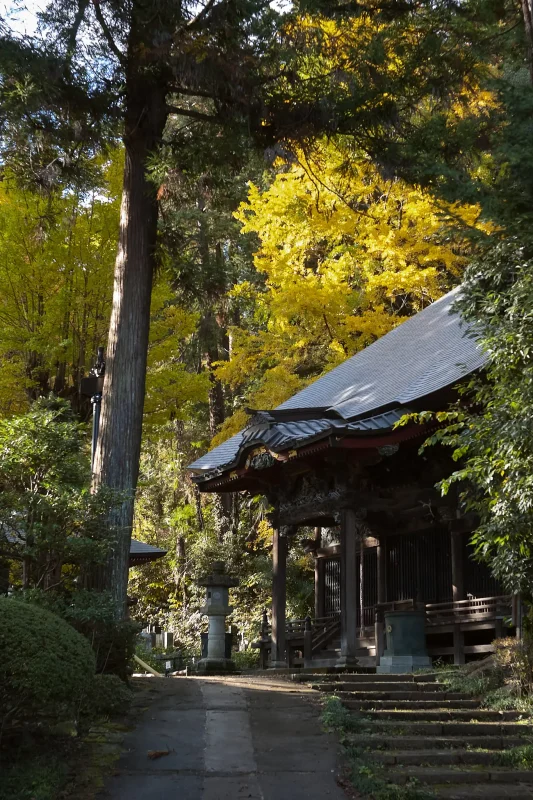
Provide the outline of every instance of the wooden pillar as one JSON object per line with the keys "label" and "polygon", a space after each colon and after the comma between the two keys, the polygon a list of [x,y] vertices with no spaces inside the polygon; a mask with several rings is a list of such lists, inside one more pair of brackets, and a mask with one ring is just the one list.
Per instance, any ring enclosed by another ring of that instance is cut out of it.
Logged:
{"label": "wooden pillar", "polygon": [[453,638],[454,656],[454,665],[461,665],[465,664],[464,641],[464,633],[462,632],[459,623],[454,626]]}
{"label": "wooden pillar", "polygon": [[315,531],[315,618],[320,618],[325,616],[325,559],[317,557],[316,552],[321,545],[322,537],[322,529],[316,526]]}
{"label": "wooden pillar", "polygon": [[451,556],[452,578],[452,598],[454,602],[465,599],[464,572],[463,543],[463,539],[461,533],[451,531]]}
{"label": "wooden pillar", "polygon": [[[387,601],[386,566],[386,547],[384,538],[380,538],[378,542],[377,551],[377,602],[378,606],[384,605]],[[379,666],[381,657],[385,651],[384,630],[384,613],[383,609],[377,609],[375,616],[375,632],[376,666]]]}
{"label": "wooden pillar", "polygon": [[320,557],[315,559],[315,618],[321,618],[325,616],[325,567],[326,559]]}
{"label": "wooden pillar", "polygon": [[383,604],[387,602],[386,564],[386,548],[384,539],[380,538],[378,543],[377,550],[377,600],[378,604]]}
{"label": "wooden pillar", "polygon": [[287,537],[281,535],[280,528],[275,528],[273,538],[273,573],[272,596],[272,612],[271,616],[272,634],[271,667],[286,667],[286,571]]}
{"label": "wooden pillar", "polygon": [[364,583],[365,579],[364,560],[365,543],[363,537],[358,537],[359,543],[359,595],[358,599],[359,617],[359,637],[360,639],[364,638],[365,632],[364,620],[363,616],[364,612]]}
{"label": "wooden pillar", "polygon": [[338,666],[349,666],[356,663],[356,651],[358,646],[357,633],[357,611],[359,600],[358,584],[356,570],[357,534],[357,520],[355,512],[351,510],[344,510],[341,514],[341,527],[340,532],[341,556],[341,656],[338,662]]}

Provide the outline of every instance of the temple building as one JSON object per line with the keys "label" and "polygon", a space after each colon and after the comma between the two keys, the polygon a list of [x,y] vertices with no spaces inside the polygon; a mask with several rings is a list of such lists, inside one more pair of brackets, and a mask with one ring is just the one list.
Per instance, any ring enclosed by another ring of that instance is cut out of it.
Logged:
{"label": "temple building", "polygon": [[[505,596],[486,566],[473,559],[469,539],[477,521],[464,511],[455,490],[443,497],[435,485],[457,469],[448,450],[439,445],[418,452],[437,423],[397,425],[398,421],[411,412],[446,409],[458,396],[457,387],[475,371],[483,368],[485,357],[468,326],[453,309],[457,288],[302,390],[275,410],[252,412],[247,428],[189,466],[201,492],[245,492],[265,495],[273,510],[273,594],[271,619],[263,621],[261,644],[264,665],[349,666],[379,666],[386,644],[384,617],[389,611],[414,609],[425,612],[425,649],[431,657],[442,657],[457,664],[491,651],[491,642],[511,624],[513,598]],[[315,557],[315,619],[286,621],[286,559],[293,535],[301,525],[315,529],[309,545]]]}

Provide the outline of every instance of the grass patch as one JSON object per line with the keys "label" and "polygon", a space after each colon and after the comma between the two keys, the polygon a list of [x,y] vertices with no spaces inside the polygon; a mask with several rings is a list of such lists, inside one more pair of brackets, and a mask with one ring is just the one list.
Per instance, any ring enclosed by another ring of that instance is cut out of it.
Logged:
{"label": "grass patch", "polygon": [[519,712],[528,717],[533,716],[533,696],[527,695],[521,696],[517,693],[512,693],[510,684],[505,682],[505,676],[504,671],[496,667],[478,675],[465,672],[462,667],[443,666],[435,669],[438,681],[450,692],[464,693],[472,697],[479,698],[482,708],[487,710],[500,711],[510,710]]}
{"label": "grass patch", "polygon": [[369,752],[357,744],[353,739],[354,734],[367,732],[372,724],[372,721],[352,713],[343,706],[339,698],[334,696],[328,696],[325,701],[322,716],[322,721],[326,730],[334,732],[339,736],[344,758],[348,768],[350,782],[358,792],[373,800],[431,800],[435,797],[434,793],[412,781],[404,786],[393,784],[387,781],[385,768],[378,762],[373,761]]}
{"label": "grass patch", "polygon": [[61,791],[65,788],[68,777],[68,767],[65,761],[52,754],[32,756],[28,753],[22,758],[18,758],[14,763],[12,758],[0,761],[2,778],[0,782],[0,800],[57,800],[61,795]]}
{"label": "grass patch", "polygon": [[533,743],[519,746],[507,749],[494,754],[494,763],[503,766],[512,767],[518,769],[529,770],[533,770]]}
{"label": "grass patch", "polygon": [[481,697],[501,687],[504,680],[503,674],[500,670],[494,669],[480,675],[473,675],[463,672],[460,667],[453,667],[447,666],[435,669],[439,683],[443,684],[449,692],[464,693],[473,697]]}

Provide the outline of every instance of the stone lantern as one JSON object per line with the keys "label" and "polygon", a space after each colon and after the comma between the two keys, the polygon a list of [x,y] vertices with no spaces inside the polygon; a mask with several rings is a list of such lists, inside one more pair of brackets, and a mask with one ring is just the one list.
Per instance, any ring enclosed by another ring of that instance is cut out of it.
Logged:
{"label": "stone lantern", "polygon": [[235,670],[235,665],[231,658],[226,658],[226,618],[233,610],[229,603],[229,588],[238,585],[238,580],[226,574],[224,562],[220,561],[213,561],[211,573],[200,580],[199,585],[206,587],[206,603],[201,612],[209,617],[207,649],[207,657],[200,660],[198,664],[198,672],[216,674]]}

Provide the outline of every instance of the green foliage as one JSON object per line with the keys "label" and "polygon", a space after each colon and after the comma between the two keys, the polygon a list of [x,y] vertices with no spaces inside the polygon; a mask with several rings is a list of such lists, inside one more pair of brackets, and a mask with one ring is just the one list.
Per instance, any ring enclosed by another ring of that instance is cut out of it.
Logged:
{"label": "green foliage", "polygon": [[450,692],[464,693],[476,698],[480,698],[496,690],[502,686],[504,682],[504,673],[500,668],[493,666],[479,674],[471,674],[470,668],[475,662],[467,670],[463,668],[445,667],[437,670],[439,682],[444,683]]}
{"label": "green foliage", "polygon": [[110,593],[85,590],[63,591],[46,591],[35,589],[21,592],[20,597],[26,602],[46,608],[64,619],[90,642],[96,659],[96,673],[113,673],[125,681],[129,674],[129,668],[139,630],[139,624],[130,620],[117,620],[114,601]]}
{"label": "green foliage", "polygon": [[[533,435],[530,423],[533,388],[533,318],[530,312],[533,302],[533,245],[529,240],[513,237],[500,242],[471,264],[467,272],[463,293],[457,305],[476,331],[487,358],[486,371],[474,377],[462,391],[463,401],[454,411],[437,415],[437,420],[446,424],[425,445],[440,443],[451,448],[459,469],[440,484],[444,494],[455,486],[459,488],[464,509],[477,514],[479,521],[473,540],[478,558],[488,562],[494,574],[508,590],[530,596],[533,577]],[[426,413],[418,418],[422,421],[434,416]]]}
{"label": "green foliage", "polygon": [[68,766],[63,759],[52,753],[47,753],[36,758],[31,752],[27,752],[13,764],[12,759],[6,759],[6,763],[1,762],[2,778],[0,785],[0,800],[57,800],[66,781],[68,773]]}
{"label": "green foliage", "polygon": [[503,750],[495,754],[496,761],[499,765],[516,769],[525,770],[533,770],[533,744],[527,744]]}
{"label": "green foliage", "polygon": [[517,694],[527,696],[533,694],[533,640],[529,632],[526,628],[526,635],[520,640],[509,637],[494,641],[495,649],[495,663],[500,670],[507,675],[509,681],[516,686]]}
{"label": "green foliage", "polygon": [[132,690],[115,674],[97,674],[94,678],[83,700],[82,713],[92,718],[98,718],[104,716],[114,715],[125,712],[128,708],[132,699]]}
{"label": "green foliage", "polygon": [[77,714],[83,697],[90,689],[95,673],[95,658],[89,642],[69,625],[51,612],[16,600],[0,598],[0,691],[3,725],[20,717],[52,712],[56,718],[64,714]]}
{"label": "green foliage", "polygon": [[324,706],[321,717],[323,724],[327,731],[335,732],[341,736],[348,733],[358,733],[366,722],[356,715],[351,713],[342,703],[340,699],[334,696],[330,696],[325,699]]}
{"label": "green foliage", "polygon": [[37,400],[26,414],[0,419],[0,539],[4,552],[12,550],[14,556],[27,559],[27,585],[45,588],[72,582],[81,569],[103,561],[112,543],[111,533],[105,523],[105,518],[113,493],[106,489],[93,493],[88,492],[89,466],[86,449],[86,430],[77,420],[70,405],[66,401],[50,397]]}
{"label": "green foliage", "polygon": [[260,655],[259,650],[250,648],[245,650],[240,650],[233,653],[232,657],[236,665],[237,669],[242,670],[255,669],[259,667]]}

